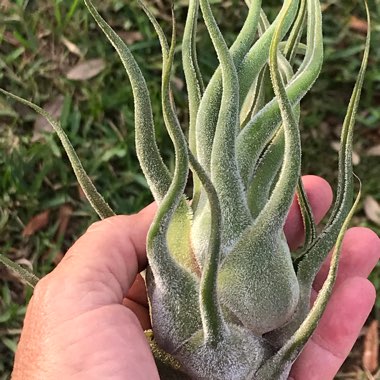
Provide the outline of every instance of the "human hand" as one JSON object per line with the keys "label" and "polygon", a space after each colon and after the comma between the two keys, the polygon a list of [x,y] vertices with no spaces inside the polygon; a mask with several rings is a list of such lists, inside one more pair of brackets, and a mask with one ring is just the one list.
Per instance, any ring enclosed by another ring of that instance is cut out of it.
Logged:
{"label": "human hand", "polygon": [[[93,224],[87,231],[70,249],[60,263],[53,271],[38,282],[28,307],[20,340],[16,354],[14,368],[12,375],[12,380],[122,380],[154,380],[159,379],[157,369],[141,325],[146,329],[149,318],[145,286],[140,275],[135,276],[146,267],[145,239],[156,209],[155,203],[135,215],[129,216],[115,216]],[[122,302],[127,303],[129,307],[124,306]]]}
{"label": "human hand", "polygon": [[[153,380],[160,379],[142,329],[149,329],[149,315],[144,282],[138,273],[146,266],[145,237],[155,212],[153,203],[138,214],[130,216],[116,216],[94,224],[89,229],[74,245],[54,271],[39,282],[29,305],[20,342],[17,350],[12,380],[87,379],[135,379]],[[374,303],[375,295],[373,286],[366,278],[379,259],[380,240],[371,230],[363,228],[353,228],[348,231],[344,240],[341,262],[337,282],[330,302],[315,333],[294,365],[291,374],[292,380],[331,380],[349,352]],[[303,180],[316,220],[321,221],[331,204],[333,194],[328,184],[318,177],[306,176]],[[290,246],[294,248],[302,241],[302,220],[296,203],[294,202],[284,229]],[[316,279],[314,286],[315,292],[320,289],[328,269],[327,261]]]}

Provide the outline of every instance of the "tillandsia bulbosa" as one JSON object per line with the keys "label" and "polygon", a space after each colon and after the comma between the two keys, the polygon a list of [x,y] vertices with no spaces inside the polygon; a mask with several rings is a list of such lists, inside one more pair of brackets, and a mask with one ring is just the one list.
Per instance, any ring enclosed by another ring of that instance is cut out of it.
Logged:
{"label": "tillandsia bulbosa", "polygon": [[[176,39],[175,11],[173,7],[173,29],[170,44],[149,6],[139,2],[157,32],[162,51],[162,114],[175,150],[175,171],[171,173],[162,159],[156,142],[150,97],[141,71],[127,46],[99,14],[91,0],[84,0],[89,11],[119,55],[128,75],[134,95],[136,146],[139,162],[158,206],[158,210],[147,237],[148,268],[146,278],[153,332],[146,332],[162,379],[286,379],[292,364],[314,331],[329,299],[336,275],[343,236],[359,198],[354,196],[352,157],[353,128],[369,52],[370,36],[368,32],[361,66],[342,128],[336,200],[329,219],[318,235],[310,206],[301,181],[300,102],[319,75],[323,60],[322,21],[319,0],[285,0],[275,20],[270,24],[259,0],[247,0],[248,12],[244,23],[232,46],[228,47],[216,22],[208,0],[189,0],[187,17],[182,42],[182,60],[188,95],[189,115],[187,139],[178,119],[171,90],[171,78]],[[38,106],[5,91],[0,91],[29,106],[47,118],[59,136],[85,194],[101,219],[115,214],[92,184],[59,123]],[[197,62],[197,24],[202,18],[217,55],[220,64],[206,86]],[[286,216],[296,193],[304,221],[305,241],[301,250],[291,252],[283,231]],[[312,283],[322,263],[334,245],[329,274],[314,304],[310,309]],[[193,194],[191,200],[184,195],[190,171],[193,179]],[[32,285],[38,280],[25,271],[19,273]],[[17,270],[17,266],[2,257],[5,263]]]}

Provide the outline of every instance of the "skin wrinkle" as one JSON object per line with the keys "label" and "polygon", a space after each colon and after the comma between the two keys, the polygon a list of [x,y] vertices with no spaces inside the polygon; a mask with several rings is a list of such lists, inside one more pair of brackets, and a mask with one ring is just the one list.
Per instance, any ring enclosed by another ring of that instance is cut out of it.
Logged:
{"label": "skin wrinkle", "polygon": [[[101,268],[98,262],[88,262],[88,258],[81,258],[80,248],[77,249],[72,251],[71,250],[67,253],[73,256],[70,265],[70,270],[75,273],[80,268],[81,268],[76,275],[74,287],[73,285],[74,290],[78,285],[79,289],[86,286],[87,283],[93,283],[101,282],[102,284],[103,293],[107,292],[107,298],[114,299],[112,302],[120,302],[124,294],[124,290],[120,284],[120,280],[123,271],[126,275],[127,271],[120,268],[119,273],[116,273],[113,267],[115,264],[110,265],[106,260],[96,257],[97,260],[102,262]],[[112,286],[107,283],[112,280]],[[122,261],[124,261],[120,259],[120,263],[123,267]],[[110,289],[113,294],[109,293]],[[113,285],[116,284],[116,289]],[[75,290],[78,291],[78,288]]]}
{"label": "skin wrinkle", "polygon": [[[101,336],[108,336],[108,342],[112,344],[120,346],[120,344],[127,347],[126,352],[130,351],[129,344],[129,336],[125,337],[117,333],[117,327],[134,325],[135,328],[141,329],[136,316],[127,308],[120,307],[122,305],[106,305],[98,309],[89,311],[74,318],[66,321],[57,326],[56,332],[52,330],[50,340],[54,342],[58,342],[58,346],[47,342],[46,350],[54,352],[60,349],[64,354],[51,363],[52,369],[61,362],[65,362],[70,361],[70,372],[66,376],[73,376],[81,374],[90,368],[90,372],[98,373],[99,369],[112,353],[106,353],[106,358],[104,358],[103,346],[97,344],[97,335],[94,335],[94,331],[98,330],[99,326],[95,324],[87,331],[85,335],[78,335],[72,340],[66,340],[67,331],[70,331],[70,327],[75,326],[88,325],[87,321],[98,320],[97,314],[107,313],[111,316],[109,317],[106,324],[104,318],[101,319]],[[94,336],[92,340],[92,348],[99,346],[96,352],[92,351],[91,355],[86,358],[86,355],[80,357],[71,355],[71,352],[83,352],[81,347],[86,338]],[[111,322],[114,314],[116,316],[115,307],[119,308],[116,324]],[[66,354],[70,357],[66,361]],[[106,377],[109,378],[109,372]],[[101,357],[98,359],[99,353]]]}
{"label": "skin wrinkle", "polygon": [[[101,246],[104,244],[99,237],[100,235],[105,236],[112,233],[112,236],[116,237],[113,244],[115,250],[117,254],[112,254],[108,252],[108,254],[117,259],[117,264],[111,263],[104,257],[96,255],[97,260],[101,260],[105,264],[104,273],[112,274],[117,284],[121,284],[126,283],[120,279],[124,276],[130,274],[131,270],[135,265],[142,269],[147,259],[138,259],[143,256],[138,254],[145,249],[139,244],[135,243],[136,236],[133,232],[132,226],[137,227],[133,222],[133,216],[126,220],[126,229],[132,231],[131,236],[119,229],[115,229],[115,223],[117,227],[117,219],[126,217],[122,216],[117,216],[106,219],[104,226],[98,222],[88,229],[88,232],[97,234],[94,238],[95,241],[100,240],[101,245],[97,247],[97,251],[109,251],[109,247],[103,249]],[[85,260],[88,258],[81,258],[81,240],[80,238],[74,248],[67,253],[68,259],[76,257],[78,261]],[[115,302],[120,303],[128,291],[125,287],[120,287],[120,291],[115,294]],[[105,289],[115,291],[115,287],[107,284],[109,278],[107,278]],[[93,278],[94,269],[88,270],[88,277]],[[129,254],[127,260],[122,253],[128,253],[132,252],[137,254]],[[96,264],[98,276],[104,271],[99,271],[99,263]],[[132,279],[128,279],[128,284],[133,283]],[[73,264],[71,261],[70,266],[72,271]],[[123,247],[122,251],[119,247]]]}
{"label": "skin wrinkle", "polygon": [[[58,277],[51,281],[50,280],[48,286],[37,285],[35,292],[37,291],[36,295],[42,304],[47,306],[50,309],[60,310],[61,306],[59,300],[56,300],[55,294],[58,292],[68,300],[70,300],[79,306],[71,312],[77,314],[80,312],[86,312],[108,304],[111,302],[116,304],[121,302],[123,298],[110,297],[110,281],[112,286],[120,287],[120,284],[115,280],[111,281],[112,277],[102,280],[98,275],[99,272],[90,266],[86,266],[85,269],[89,271],[89,275],[81,278],[70,279],[61,281]],[[53,304],[51,304],[48,300],[54,299]],[[63,312],[67,313],[69,311],[64,308]],[[92,274],[93,278],[90,278],[90,272]]]}
{"label": "skin wrinkle", "polygon": [[[90,375],[87,370],[82,369],[84,370],[80,370],[76,373],[70,376],[72,378],[69,380],[75,380],[77,377],[79,380],[83,380],[83,378],[88,378]],[[100,379],[98,380],[103,380],[105,375],[101,375],[98,367],[94,367],[92,368],[91,369],[91,374],[93,373],[95,374],[91,376],[91,380]],[[110,377],[113,377],[119,374],[120,374],[120,377],[125,373],[125,369],[119,368],[118,370],[116,367],[112,373],[107,373],[107,379],[110,379]],[[114,378],[119,378],[119,376],[117,377]]]}
{"label": "skin wrinkle", "polygon": [[[105,305],[111,302],[116,304],[120,303],[123,298],[123,289],[121,285],[117,275],[113,270],[112,266],[106,264],[106,267],[103,267],[100,271],[97,265],[90,264],[86,268],[91,275],[92,273],[91,277],[84,276],[81,282],[81,287],[87,289],[91,286],[92,292],[87,292],[82,295],[82,299],[81,303],[88,297],[90,297],[91,293],[96,296],[94,299],[97,298],[99,305]],[[113,292],[114,297],[110,296]],[[103,299],[101,303],[99,299]],[[78,283],[74,286],[77,287]],[[107,291],[107,294],[104,293]]]}
{"label": "skin wrinkle", "polygon": [[[81,310],[75,309],[72,315],[64,314],[65,318],[60,320],[61,319],[54,318],[51,322],[48,327],[53,328],[52,333],[54,333],[54,329],[58,330],[64,330],[65,324],[70,323],[74,323],[78,317],[86,316],[88,314],[101,309],[108,307],[112,305],[106,304],[99,304],[93,303],[93,308],[86,310]],[[38,298],[32,298],[33,302],[41,306],[37,309],[37,313],[42,314],[42,319],[49,319],[51,314],[55,315],[57,314],[57,310],[54,304],[52,305],[43,301]],[[59,312],[58,314],[60,317],[61,315]],[[82,302],[80,300],[79,304]],[[49,340],[49,337],[46,338]],[[38,301],[34,301],[35,299]],[[76,302],[79,300],[75,300]]]}
{"label": "skin wrinkle", "polygon": [[[80,325],[80,319],[91,319],[92,315],[88,315],[94,312],[98,313],[102,313],[105,308],[107,313],[111,308],[114,313],[114,308],[117,307],[124,313],[117,316],[127,317],[125,322],[126,326],[132,324],[136,326],[138,325],[138,321],[136,315],[127,308],[120,308],[121,305],[105,305],[93,311],[89,311],[74,318],[65,322],[68,324],[79,322]],[[90,336],[94,336],[93,331],[87,331],[86,335],[81,335],[76,337],[77,339],[72,340],[68,342],[65,342],[64,349],[69,350],[77,345],[82,344],[83,340]],[[108,324],[106,324],[102,330],[102,334],[108,335],[108,332],[115,332],[115,325],[111,323]],[[61,323],[63,324],[58,329],[65,331],[65,323]],[[118,339],[127,340],[121,336],[116,334]],[[98,326],[93,326],[95,330]],[[118,324],[123,324],[118,321],[117,325]],[[110,323],[112,320],[110,318]]]}
{"label": "skin wrinkle", "polygon": [[[114,263],[111,263],[103,257],[103,261],[106,266],[104,269],[105,273],[112,274],[115,280],[121,285],[120,278],[125,274],[129,275],[129,270],[128,270],[130,266],[136,267],[140,266],[136,254],[129,255],[128,262],[133,265],[128,265],[125,259],[122,255],[122,250],[118,247],[123,247],[124,252],[137,252],[136,248],[131,238],[128,235],[123,238],[128,240],[123,243],[118,242],[114,242],[114,246],[112,248],[115,252],[115,254],[107,253],[112,257],[117,260],[118,265],[114,265]],[[118,299],[122,295],[126,294],[127,290],[121,287],[120,288],[120,292],[118,295]],[[106,235],[109,230],[105,228],[101,231],[102,235]],[[133,282],[132,279],[128,280],[129,283]],[[99,251],[103,250],[99,246]],[[111,223],[109,228],[113,227]],[[116,236],[120,239],[122,236]]]}
{"label": "skin wrinkle", "polygon": [[335,353],[333,349],[329,347],[329,346],[328,342],[324,339],[323,335],[317,333],[319,332],[317,330],[316,332],[313,336],[312,341],[327,353],[332,356],[338,359],[339,360],[345,360],[346,356],[341,353]]}
{"label": "skin wrinkle", "polygon": [[[137,261],[139,262],[139,269],[143,268],[146,264],[145,247],[145,241],[141,242],[138,236],[149,229],[149,225],[143,228],[141,232],[141,228],[144,223],[144,219],[150,218],[151,213],[157,208],[157,205],[153,202],[139,213],[134,215],[127,216],[125,215],[118,215],[95,223],[88,228],[89,233],[93,230],[108,231],[108,229],[114,233],[116,228],[120,234],[119,238],[123,241],[127,238],[135,249]],[[120,228],[120,223],[121,219],[124,225],[122,230]]]}

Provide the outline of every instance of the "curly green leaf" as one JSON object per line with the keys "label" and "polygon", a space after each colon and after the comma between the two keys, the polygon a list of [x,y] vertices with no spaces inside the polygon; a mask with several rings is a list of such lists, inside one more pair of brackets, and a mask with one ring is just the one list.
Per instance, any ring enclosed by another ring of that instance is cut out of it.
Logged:
{"label": "curly green leaf", "polygon": [[77,179],[86,197],[95,211],[96,211],[100,218],[106,218],[115,215],[113,211],[100,194],[99,194],[91,180],[87,174],[71,143],[59,122],[54,119],[53,116],[41,108],[25,99],[19,97],[1,89],[0,92],[33,109],[47,120],[56,132],[69,159]]}

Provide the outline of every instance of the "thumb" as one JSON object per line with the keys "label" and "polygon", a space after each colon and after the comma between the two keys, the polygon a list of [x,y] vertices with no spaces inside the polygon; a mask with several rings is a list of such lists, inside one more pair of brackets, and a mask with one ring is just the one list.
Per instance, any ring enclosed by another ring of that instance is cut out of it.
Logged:
{"label": "thumb", "polygon": [[130,287],[133,283],[137,274],[144,269],[147,263],[146,252],[146,236],[156,210],[156,204],[153,203],[135,215],[127,216],[116,216],[94,223],[86,232],[69,250],[59,265],[50,274],[46,276],[38,283],[37,287],[42,287],[54,297],[54,294],[65,295],[70,299],[72,305],[76,305],[76,313],[81,313],[100,306],[116,303],[121,304]]}

